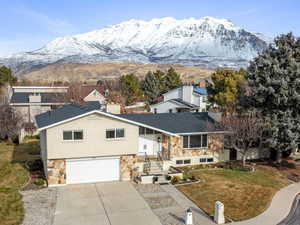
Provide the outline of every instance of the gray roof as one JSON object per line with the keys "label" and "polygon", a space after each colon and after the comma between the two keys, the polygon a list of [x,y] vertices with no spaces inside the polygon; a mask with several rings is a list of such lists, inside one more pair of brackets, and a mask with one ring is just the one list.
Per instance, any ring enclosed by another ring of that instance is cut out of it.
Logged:
{"label": "gray roof", "polygon": [[89,102],[85,105],[70,104],[62,106],[56,109],[40,114],[35,117],[37,124],[39,128],[45,127],[72,118],[86,113],[94,110],[98,110],[102,107],[98,101],[92,101],[94,102]]}
{"label": "gray roof", "polygon": [[[61,103],[65,96],[65,93],[39,93],[41,96],[41,103]],[[29,103],[29,95],[33,95],[35,93],[23,92],[14,92],[12,95],[10,102],[11,103]]]}
{"label": "gray roof", "polygon": [[177,134],[186,133],[212,132],[217,131],[222,131],[216,128],[217,122],[209,116],[208,112],[197,112],[193,113],[188,112],[184,113],[171,113],[149,114],[121,114],[116,116],[140,123],[173,133]]}
{"label": "gray roof", "polygon": [[174,102],[180,106],[180,107],[185,108],[198,108],[200,107],[194,104],[192,104],[182,100],[183,99],[176,98],[178,99],[171,99],[166,101],[166,102],[171,101],[169,102]]}

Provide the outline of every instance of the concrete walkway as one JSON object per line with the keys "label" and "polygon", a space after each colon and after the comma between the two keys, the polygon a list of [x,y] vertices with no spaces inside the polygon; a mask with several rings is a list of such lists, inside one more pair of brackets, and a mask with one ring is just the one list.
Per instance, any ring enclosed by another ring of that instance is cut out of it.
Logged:
{"label": "concrete walkway", "polygon": [[290,211],[295,198],[300,191],[300,183],[296,183],[288,186],[282,189],[278,192],[275,195],[272,200],[271,204],[267,210],[260,215],[252,219],[244,221],[232,223],[230,224],[234,225],[276,225],[280,223],[283,219],[287,217]]}
{"label": "concrete walkway", "polygon": [[189,208],[191,208],[193,212],[193,220],[195,225],[215,225],[215,224],[211,218],[206,214],[194,203],[190,200],[182,193],[178,190],[172,185],[162,185],[161,188],[171,196],[182,208],[182,209],[186,210]]}

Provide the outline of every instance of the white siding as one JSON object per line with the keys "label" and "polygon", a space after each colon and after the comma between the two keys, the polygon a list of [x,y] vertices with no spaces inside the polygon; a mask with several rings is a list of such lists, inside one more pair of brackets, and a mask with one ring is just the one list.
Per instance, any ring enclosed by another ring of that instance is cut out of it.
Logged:
{"label": "white siding", "polygon": [[156,105],[150,106],[151,110],[152,113],[156,112],[154,111],[155,107],[157,109],[157,113],[169,113],[169,110],[172,109],[172,112],[176,113],[177,111],[177,109],[175,109],[179,106],[177,104],[170,102],[162,102],[164,103],[160,103]]}

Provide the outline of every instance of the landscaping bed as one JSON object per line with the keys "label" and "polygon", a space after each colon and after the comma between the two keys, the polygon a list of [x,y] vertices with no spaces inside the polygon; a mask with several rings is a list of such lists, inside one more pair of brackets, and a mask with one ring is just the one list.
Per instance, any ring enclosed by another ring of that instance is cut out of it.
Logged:
{"label": "landscaping bed", "polygon": [[237,167],[235,169],[227,167],[223,168],[212,166],[210,167],[215,169],[199,169],[186,167],[182,169],[189,174],[202,181],[201,182],[193,184],[176,187],[208,214],[213,215],[214,211],[215,201],[221,201],[225,206],[225,216],[237,221],[249,219],[262,213],[267,208],[271,201],[274,194],[280,189],[290,183],[277,169],[269,166],[256,166],[255,172],[248,171],[248,169],[242,170]]}
{"label": "landscaping bed", "polygon": [[33,160],[37,159],[37,155],[39,152],[38,142],[35,140],[28,140],[27,142],[19,145],[10,145],[3,142],[0,143],[0,207],[0,217],[1,225],[11,225],[20,224],[24,216],[24,211],[22,199],[22,196],[19,191],[28,183],[30,175],[28,170],[25,166],[25,162],[29,160]]}

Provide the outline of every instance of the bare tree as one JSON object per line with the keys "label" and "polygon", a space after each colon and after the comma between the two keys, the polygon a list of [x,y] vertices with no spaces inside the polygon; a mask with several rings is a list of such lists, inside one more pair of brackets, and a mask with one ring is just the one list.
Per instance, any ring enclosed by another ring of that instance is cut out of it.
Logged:
{"label": "bare tree", "polygon": [[3,104],[5,105],[0,105],[0,138],[2,139],[6,139],[6,138],[11,141],[13,137],[18,136],[23,125],[23,118],[20,113],[19,113],[13,108],[9,105],[7,104]]}
{"label": "bare tree", "polygon": [[255,116],[251,115],[246,115],[244,116],[225,116],[220,123],[223,129],[227,131],[224,138],[224,146],[227,148],[232,148],[242,155],[243,166],[245,166],[247,157],[253,150],[253,148],[260,146],[262,142],[262,138],[264,130],[265,124],[263,120]]}

